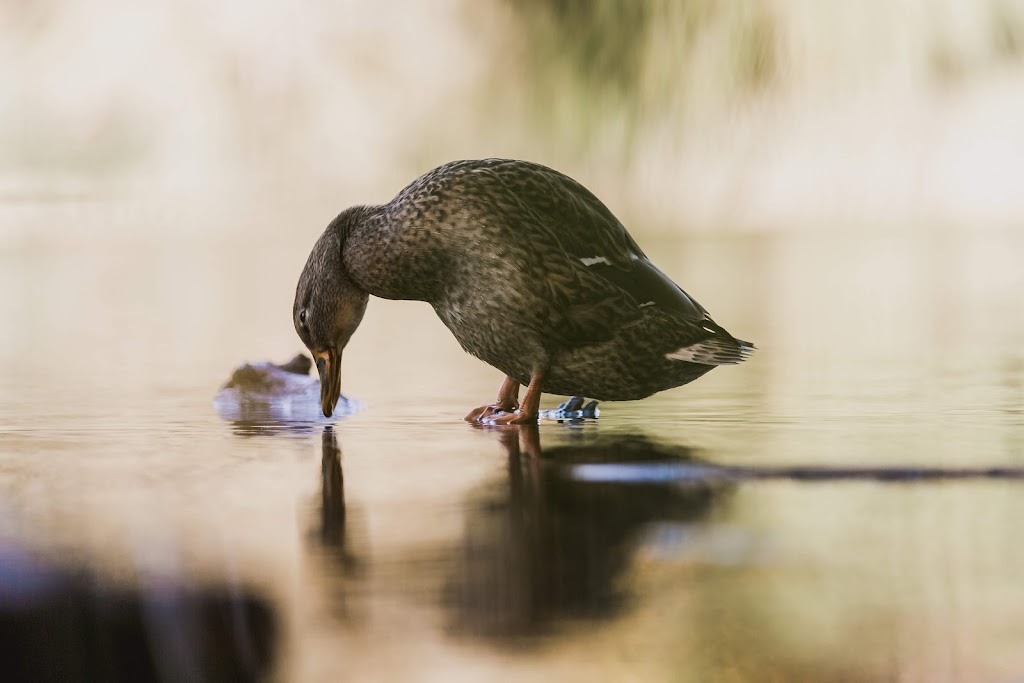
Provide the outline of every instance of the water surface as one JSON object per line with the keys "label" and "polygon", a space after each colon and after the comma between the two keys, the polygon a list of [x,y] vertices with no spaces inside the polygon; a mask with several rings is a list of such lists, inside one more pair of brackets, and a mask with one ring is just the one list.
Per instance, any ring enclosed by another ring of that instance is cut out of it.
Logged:
{"label": "water surface", "polygon": [[[535,431],[473,428],[460,417],[498,390],[500,374],[465,355],[425,304],[375,301],[345,355],[342,390],[366,403],[364,410],[339,420],[221,419],[211,402],[219,387],[242,361],[287,360],[300,348],[290,324],[291,293],[314,234],[207,237],[198,229],[156,239],[125,234],[90,240],[51,225],[44,237],[9,242],[0,251],[0,558],[24,557],[145,598],[159,584],[234,592],[267,607],[278,625],[271,669],[278,680],[879,681],[1010,681],[1024,677],[1024,481],[987,470],[1024,468],[1024,274],[1024,241],[1015,235],[859,232],[845,239],[793,234],[689,238],[666,244],[641,240],[647,252],[735,334],[759,344],[756,358],[642,402],[603,405],[601,419],[577,425],[546,421]],[[846,473],[832,478],[681,476],[711,467],[744,470],[814,467]],[[946,479],[887,480],[864,472],[899,468],[951,470]]]}

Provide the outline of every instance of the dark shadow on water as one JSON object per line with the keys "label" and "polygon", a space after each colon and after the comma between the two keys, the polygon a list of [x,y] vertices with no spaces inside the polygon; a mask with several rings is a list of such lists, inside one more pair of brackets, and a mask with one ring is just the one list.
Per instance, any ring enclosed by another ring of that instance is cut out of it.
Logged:
{"label": "dark shadow on water", "polygon": [[31,557],[16,548],[7,547],[0,551],[0,681],[249,681],[264,680],[272,667],[279,640],[279,618],[270,600],[251,590],[231,585],[194,586],[166,579],[133,586],[120,586],[84,570],[61,567]]}
{"label": "dark shadow on water", "polygon": [[648,483],[579,481],[571,476],[575,465],[646,462],[682,463],[694,461],[689,448],[659,446],[640,436],[623,436],[541,450],[536,426],[500,430],[497,435],[508,456],[508,479],[477,493],[467,503],[466,528],[454,571],[446,584],[444,599],[452,615],[453,631],[499,641],[528,641],[531,636],[549,635],[562,621],[607,619],[616,616],[631,600],[623,581],[646,526],[659,521],[692,522],[704,519],[733,486],[727,482],[696,482],[682,488],[673,482],[655,487]]}

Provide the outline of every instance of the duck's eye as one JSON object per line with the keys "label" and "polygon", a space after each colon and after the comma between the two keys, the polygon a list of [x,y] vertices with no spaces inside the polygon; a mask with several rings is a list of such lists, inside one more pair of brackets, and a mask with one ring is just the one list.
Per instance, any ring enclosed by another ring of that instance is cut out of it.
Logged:
{"label": "duck's eye", "polygon": [[300,309],[299,316],[298,314],[300,324],[305,325],[307,312],[306,309],[302,309],[301,311]]}

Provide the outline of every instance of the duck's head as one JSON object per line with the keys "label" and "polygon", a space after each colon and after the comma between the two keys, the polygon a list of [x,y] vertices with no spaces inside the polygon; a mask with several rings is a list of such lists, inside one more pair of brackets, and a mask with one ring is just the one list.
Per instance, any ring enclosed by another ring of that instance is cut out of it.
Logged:
{"label": "duck's head", "polygon": [[329,226],[314,246],[298,282],[293,309],[293,321],[298,334],[314,358],[321,380],[321,407],[324,415],[330,417],[340,395],[340,376],[342,352],[362,319],[369,295],[351,279],[345,268],[342,256],[345,232],[343,214]]}

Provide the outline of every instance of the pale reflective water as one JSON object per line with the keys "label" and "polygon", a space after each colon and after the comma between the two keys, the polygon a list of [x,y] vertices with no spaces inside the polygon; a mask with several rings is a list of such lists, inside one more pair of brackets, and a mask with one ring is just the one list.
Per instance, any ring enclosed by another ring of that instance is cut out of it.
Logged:
{"label": "pale reflective water", "polygon": [[[294,281],[320,224],[303,216],[301,235],[281,226],[214,239],[196,228],[92,239],[68,226],[58,208],[7,217],[27,229],[0,250],[0,557],[31,557],[146,596],[155,583],[224,590],[261,602],[277,621],[271,676],[277,680],[1012,681],[1024,678],[1024,483],[1012,475],[1024,466],[1024,243],[1019,236],[910,231],[896,236],[863,230],[830,239],[797,234],[643,240],[644,249],[734,333],[757,342],[760,351],[749,364],[716,370],[692,385],[636,403],[604,404],[599,421],[576,425],[545,421],[537,432],[473,429],[460,417],[496,392],[501,376],[463,353],[425,304],[374,301],[345,356],[343,390],[366,403],[362,411],[332,423],[261,418],[225,422],[211,405],[218,389],[242,361],[287,360],[300,348],[289,319]],[[753,471],[792,467],[836,468],[836,478],[682,476],[709,466]],[[892,468],[949,469],[948,478],[889,481],[874,475]],[[113,216],[126,226],[153,216]]]}

